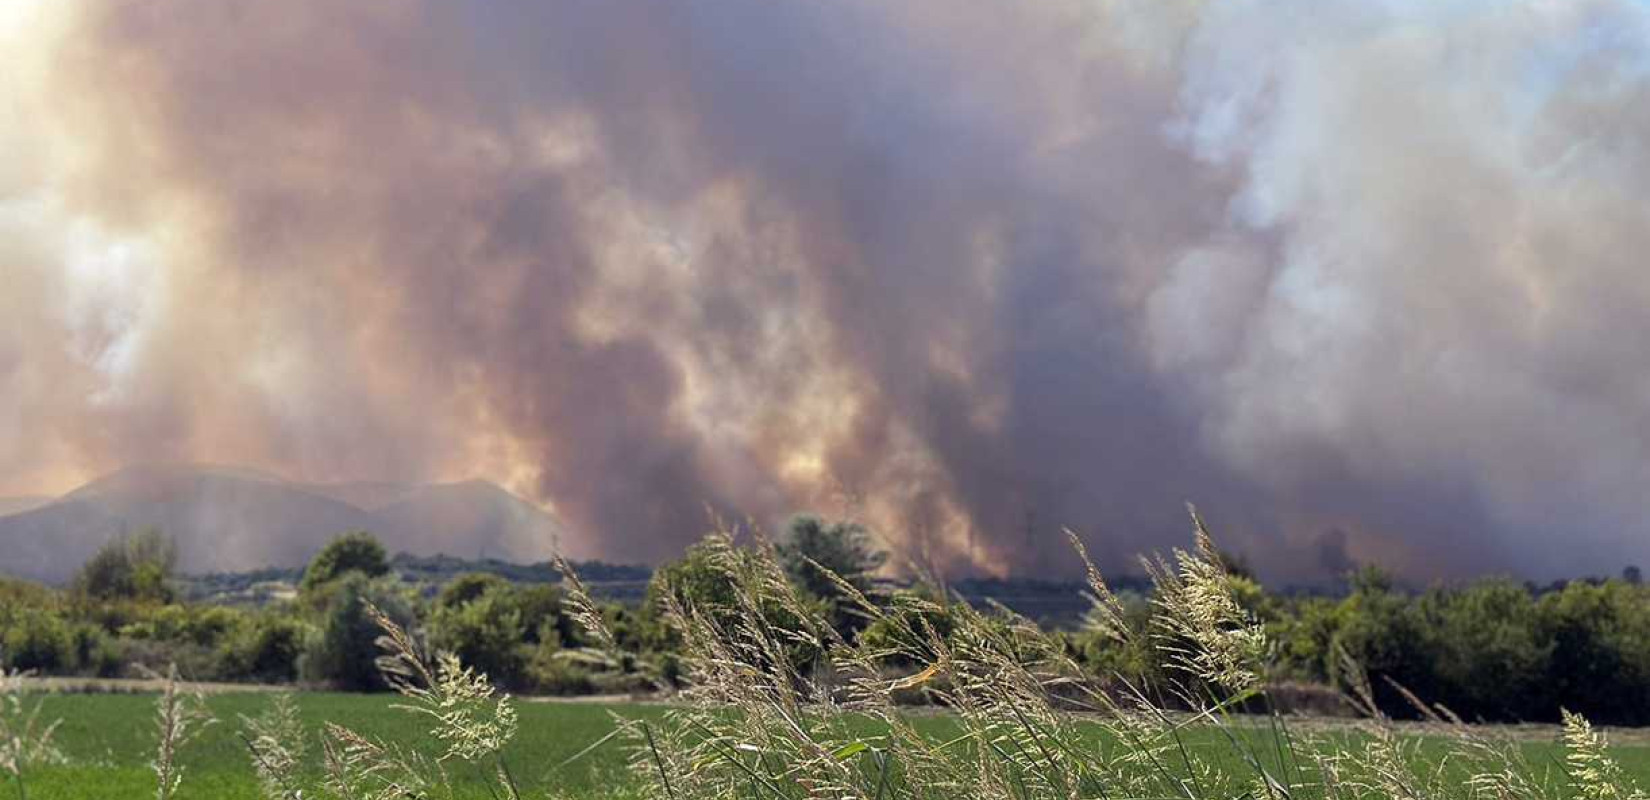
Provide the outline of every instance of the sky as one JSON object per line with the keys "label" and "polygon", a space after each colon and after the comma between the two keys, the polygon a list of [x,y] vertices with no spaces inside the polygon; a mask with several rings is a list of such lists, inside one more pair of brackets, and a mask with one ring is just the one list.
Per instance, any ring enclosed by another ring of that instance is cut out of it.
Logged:
{"label": "sky", "polygon": [[1650,8],[1635,0],[979,0],[547,0],[391,0],[348,4],[317,0],[0,0],[0,479],[0,495],[57,494],[127,464],[194,462],[246,465],[304,481],[491,479],[563,517],[575,552],[627,562],[667,559],[706,530],[711,513],[768,525],[801,508],[865,519],[904,557],[958,572],[1056,576],[1072,569],[1058,529],[1071,527],[1109,567],[1186,540],[1188,500],[1266,575],[1304,581],[1371,561],[1421,579],[1501,571],[1534,577],[1606,573],[1650,559],[1650,203]]}

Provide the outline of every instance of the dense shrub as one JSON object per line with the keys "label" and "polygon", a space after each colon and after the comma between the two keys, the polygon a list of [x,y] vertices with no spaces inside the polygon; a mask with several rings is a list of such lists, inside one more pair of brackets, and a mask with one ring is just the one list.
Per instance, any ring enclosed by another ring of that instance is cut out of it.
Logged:
{"label": "dense shrub", "polygon": [[513,586],[509,581],[493,573],[470,572],[458,575],[446,584],[436,596],[435,604],[438,609],[456,609],[494,590],[507,590]]}
{"label": "dense shrub", "polygon": [[247,612],[223,606],[172,604],[141,609],[136,619],[118,629],[119,636],[135,639],[181,642],[211,648],[247,623]]}
{"label": "dense shrub", "polygon": [[[712,533],[687,549],[682,559],[659,567],[648,587],[642,619],[623,620],[634,625],[634,636],[646,638],[647,649],[657,651],[680,651],[683,644],[670,626],[663,624],[658,615],[666,607],[691,608],[704,615],[713,625],[732,631],[750,623],[749,615],[740,608],[735,589],[740,582],[761,579],[787,585],[785,573],[757,575],[771,569],[783,569],[766,557],[773,554],[740,547],[726,533]],[[793,627],[803,622],[798,610],[809,616],[826,608],[825,602],[798,589],[794,594],[799,605],[809,605],[806,609],[791,609],[771,599],[761,604],[760,613],[764,624],[775,627]],[[798,637],[786,649],[787,658],[804,671],[823,654],[823,638]]]}
{"label": "dense shrub", "polygon": [[1642,689],[1650,684],[1650,590],[1633,582],[1612,581],[1601,584],[1572,582],[1562,590],[1541,597],[1542,620],[1552,644],[1546,687],[1549,701],[1608,724],[1643,725],[1650,722],[1650,693]]}
{"label": "dense shrub", "polygon": [[1342,652],[1361,664],[1373,678],[1376,697],[1390,714],[1416,714],[1394,683],[1470,719],[1556,721],[1559,706],[1579,711],[1602,722],[1625,724],[1650,722],[1650,700],[1640,688],[1650,676],[1650,590],[1623,581],[1571,582],[1557,590],[1538,594],[1530,586],[1503,579],[1488,579],[1458,586],[1440,586],[1416,595],[1395,591],[1388,580],[1370,580],[1367,574],[1354,583],[1354,591],[1342,600],[1311,598],[1296,601],[1268,630],[1278,644],[1279,677],[1321,681],[1338,681]]}
{"label": "dense shrub", "polygon": [[563,613],[563,601],[560,589],[554,586],[540,584],[514,588],[511,594],[511,601],[519,609],[524,630],[525,641],[534,645],[544,642],[559,645],[575,642],[578,636],[577,625]]}
{"label": "dense shrub", "polygon": [[4,624],[12,610],[31,608],[56,608],[60,606],[58,593],[48,587],[32,582],[0,577],[0,624]]}
{"label": "dense shrub", "polygon": [[0,636],[0,653],[5,659],[5,666],[12,669],[37,671],[43,673],[62,673],[75,671],[79,666],[78,651],[74,630],[61,618],[47,611],[38,609],[21,609],[12,614],[9,625]]}
{"label": "dense shrub", "polygon": [[525,643],[527,631],[520,608],[514,601],[514,590],[507,585],[491,587],[482,594],[455,606],[438,606],[430,619],[431,642],[436,648],[456,654],[465,663],[482,670],[503,686],[517,687],[521,685],[530,649]]}
{"label": "dense shrub", "polygon": [[350,572],[320,588],[314,600],[320,610],[318,628],[308,635],[299,666],[300,676],[306,681],[348,691],[373,691],[387,688],[376,666],[376,660],[380,653],[376,643],[379,627],[368,614],[369,606],[377,606],[399,624],[410,627],[415,617],[412,603],[395,584],[384,579],[374,580],[359,572]]}
{"label": "dense shrub", "polygon": [[526,668],[528,689],[539,694],[570,696],[591,694],[597,690],[589,669],[567,657],[565,652],[553,644],[545,643],[534,649]]}
{"label": "dense shrub", "polygon": [[[666,607],[692,608],[720,631],[739,632],[757,621],[773,629],[794,629],[805,619],[824,619],[850,642],[887,654],[882,664],[894,677],[919,661],[901,661],[935,642],[954,649],[956,601],[940,590],[922,586],[871,595],[878,608],[868,627],[847,619],[850,595],[811,566],[810,560],[841,566],[850,586],[872,590],[868,571],[877,561],[862,530],[801,516],[776,548],[735,546],[726,535],[711,536],[656,571],[643,604],[585,603],[572,589],[548,583],[513,583],[493,573],[456,575],[422,607],[409,587],[388,576],[382,547],[365,534],[346,534],[322,551],[304,574],[307,588],[296,604],[251,608],[169,601],[170,544],[155,532],[112,542],[91,560],[68,591],[0,578],[0,665],[57,674],[126,675],[135,664],[161,670],[173,662],[191,679],[278,682],[299,679],[358,691],[383,688],[375,665],[377,628],[365,613],[370,602],[515,690],[561,694],[679,685],[689,645],[667,623]],[[1345,681],[1346,656],[1367,671],[1378,703],[1391,715],[1415,715],[1399,685],[1468,719],[1551,721],[1563,706],[1610,725],[1650,724],[1650,587],[1630,580],[1577,581],[1540,588],[1501,578],[1403,592],[1380,570],[1366,568],[1351,574],[1347,591],[1338,597],[1271,594],[1251,577],[1227,574],[1224,588],[1241,609],[1263,625],[1272,646],[1267,681],[1309,694]],[[1161,661],[1162,632],[1154,626],[1163,598],[1145,590],[1122,593],[1116,621],[1132,635],[1119,637],[1080,629],[1049,637],[1091,676],[1114,676],[1150,690],[1171,680]],[[786,641],[784,658],[797,674],[819,679],[826,628]],[[575,627],[569,608],[594,609],[613,638],[612,660],[592,664],[583,648],[600,645]],[[753,614],[738,585],[766,585]],[[1210,556],[1229,569],[1236,559],[1219,554]]]}
{"label": "dense shrub", "polygon": [[235,681],[245,680],[272,683],[290,682],[298,678],[298,664],[304,650],[308,628],[296,617],[270,613],[261,615],[238,629],[219,646],[218,653],[219,670],[222,678]]}
{"label": "dense shrub", "polygon": [[859,636],[859,641],[873,650],[890,653],[888,663],[898,666],[907,666],[902,655],[907,646],[920,646],[922,642],[906,642],[906,631],[914,631],[926,636],[931,633],[942,640],[949,638],[954,626],[941,591],[925,584],[918,584],[910,589],[896,591],[891,595],[883,617],[871,623]]}

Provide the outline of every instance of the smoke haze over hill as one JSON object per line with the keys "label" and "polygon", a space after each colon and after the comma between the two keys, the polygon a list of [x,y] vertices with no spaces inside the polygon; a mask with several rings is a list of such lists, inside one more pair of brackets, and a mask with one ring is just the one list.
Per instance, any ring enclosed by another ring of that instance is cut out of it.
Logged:
{"label": "smoke haze over hill", "polygon": [[856,510],[901,544],[951,566],[1039,575],[1068,565],[1056,527],[1075,528],[1106,561],[1185,539],[1182,501],[1191,499],[1268,574],[1309,576],[1371,558],[1419,576],[1507,569],[1537,575],[1608,571],[1650,555],[1650,276],[1650,7],[1635,0],[1267,0],[988,0],[605,0],[601,2],[52,0],[0,6],[0,495],[56,494],[129,463],[236,462],[305,482],[425,482],[483,476],[556,511],[583,553],[624,561],[668,558],[704,529],[705,507],[768,521],[792,509]]}
{"label": "smoke haze over hill", "polygon": [[180,569],[195,573],[254,570],[269,567],[301,567],[336,534],[354,530],[369,530],[393,551],[424,555],[491,556],[525,563],[546,560],[563,537],[559,521],[490,483],[380,485],[371,496],[352,485],[299,485],[252,470],[188,465],[153,465],[123,469],[54,499],[10,511],[0,502],[0,574],[57,582],[65,581],[106,541],[150,527],[160,530],[177,544]]}

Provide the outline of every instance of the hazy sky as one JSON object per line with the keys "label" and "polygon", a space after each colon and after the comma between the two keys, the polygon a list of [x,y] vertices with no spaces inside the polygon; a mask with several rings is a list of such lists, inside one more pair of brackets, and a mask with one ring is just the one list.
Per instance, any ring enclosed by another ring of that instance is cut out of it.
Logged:
{"label": "hazy sky", "polygon": [[626,561],[665,558],[704,530],[707,508],[766,521],[800,507],[863,515],[905,548],[944,563],[1041,575],[1070,565],[1055,530],[1069,524],[1112,566],[1134,551],[1184,541],[1187,499],[1272,576],[1307,577],[1373,559],[1421,577],[1501,569],[1539,576],[1613,571],[1650,553],[1650,11],[1634,0],[830,0],[221,0],[0,0],[0,495],[57,492],[127,463],[197,461],[250,465],[303,480],[491,478],[561,514],[586,552]]}

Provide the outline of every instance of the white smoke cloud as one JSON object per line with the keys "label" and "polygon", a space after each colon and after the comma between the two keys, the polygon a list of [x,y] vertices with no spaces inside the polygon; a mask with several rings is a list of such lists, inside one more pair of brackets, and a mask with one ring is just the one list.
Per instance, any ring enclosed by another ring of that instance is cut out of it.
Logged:
{"label": "white smoke cloud", "polygon": [[[1646,63],[1650,52],[1650,14],[1642,3],[1605,1],[1578,3],[1225,3],[1208,5],[1187,51],[1178,132],[1201,159],[1242,171],[1245,180],[1230,207],[1233,233],[1273,252],[1263,293],[1247,291],[1253,276],[1239,263],[1198,277],[1197,307],[1215,310],[1224,350],[1214,358],[1192,359],[1207,349],[1203,339],[1160,340],[1159,362],[1193,363],[1214,423],[1214,445],[1238,471],[1288,485],[1311,483],[1316,455],[1331,457],[1371,490],[1413,479],[1458,486],[1485,514],[1522,569],[1544,572],[1598,568],[1622,542],[1642,541],[1648,506],[1633,488],[1650,476],[1650,410],[1641,377],[1650,363],[1647,282],[1634,254],[1648,245],[1644,205]],[[1240,283],[1221,298],[1206,298],[1220,281]],[[1246,307],[1240,324],[1231,322],[1233,301]],[[1449,507],[1415,512],[1447,516]],[[1161,290],[1171,304],[1176,282]]]}

